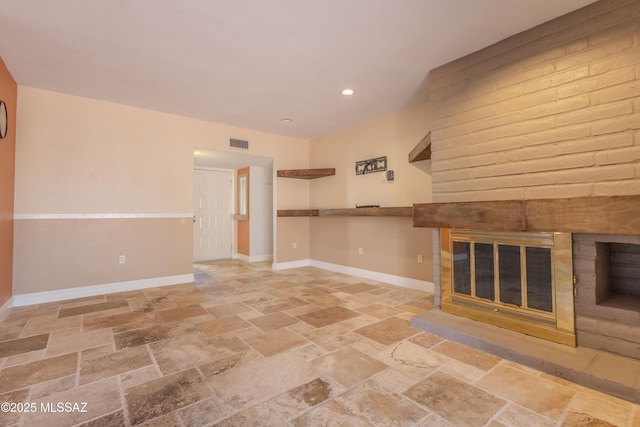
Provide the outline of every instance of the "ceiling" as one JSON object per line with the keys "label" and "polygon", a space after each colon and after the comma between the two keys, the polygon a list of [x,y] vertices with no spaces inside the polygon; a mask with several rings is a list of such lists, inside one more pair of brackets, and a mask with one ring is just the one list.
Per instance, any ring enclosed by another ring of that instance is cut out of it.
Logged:
{"label": "ceiling", "polygon": [[[2,0],[0,11],[0,54],[18,84],[125,104],[205,120],[306,139],[323,135],[427,101],[426,82],[428,70],[592,2],[587,0],[90,0]],[[347,86],[357,91],[349,98],[339,93]]]}

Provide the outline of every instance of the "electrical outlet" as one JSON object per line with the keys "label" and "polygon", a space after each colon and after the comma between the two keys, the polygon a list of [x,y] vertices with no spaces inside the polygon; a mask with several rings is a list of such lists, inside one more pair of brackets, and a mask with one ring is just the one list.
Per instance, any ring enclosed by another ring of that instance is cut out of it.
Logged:
{"label": "electrical outlet", "polygon": [[126,259],[125,255],[120,255],[119,258],[119,264],[125,264],[126,260]]}
{"label": "electrical outlet", "polygon": [[418,254],[417,258],[417,262],[420,264],[423,264],[424,261],[423,254]]}
{"label": "electrical outlet", "polygon": [[358,253],[359,255],[363,255],[363,249],[362,247],[358,247]]}

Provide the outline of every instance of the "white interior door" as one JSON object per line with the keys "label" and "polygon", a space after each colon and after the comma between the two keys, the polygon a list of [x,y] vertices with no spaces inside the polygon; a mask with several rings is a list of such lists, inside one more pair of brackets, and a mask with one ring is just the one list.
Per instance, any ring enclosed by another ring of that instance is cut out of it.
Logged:
{"label": "white interior door", "polygon": [[195,169],[194,174],[194,245],[193,252],[194,262],[221,259],[230,259],[232,254],[232,171],[227,171]]}

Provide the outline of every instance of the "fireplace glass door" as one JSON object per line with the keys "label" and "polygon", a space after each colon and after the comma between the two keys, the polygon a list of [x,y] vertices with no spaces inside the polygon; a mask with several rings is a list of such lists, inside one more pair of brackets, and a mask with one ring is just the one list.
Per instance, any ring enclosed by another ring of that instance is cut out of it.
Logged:
{"label": "fireplace glass door", "polygon": [[[441,231],[442,239],[442,310],[538,336],[574,345],[575,339],[573,324],[573,287],[571,269],[571,234],[556,233],[483,232],[445,229]],[[560,336],[559,340],[548,336]],[[542,329],[542,335],[536,332]]]}

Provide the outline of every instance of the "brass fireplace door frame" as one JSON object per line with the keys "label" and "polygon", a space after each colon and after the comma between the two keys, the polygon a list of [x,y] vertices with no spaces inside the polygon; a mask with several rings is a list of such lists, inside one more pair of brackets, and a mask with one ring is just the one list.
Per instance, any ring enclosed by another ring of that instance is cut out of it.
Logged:
{"label": "brass fireplace door frame", "polygon": [[[574,289],[572,263],[572,238],[570,233],[486,232],[440,229],[441,251],[441,311],[479,321],[565,345],[576,346],[574,303]],[[551,249],[553,292],[553,308],[552,313],[488,300],[455,293],[453,286],[453,262],[452,249],[454,240],[476,242],[480,243],[495,242],[508,245],[521,244],[528,246],[547,247]]]}

